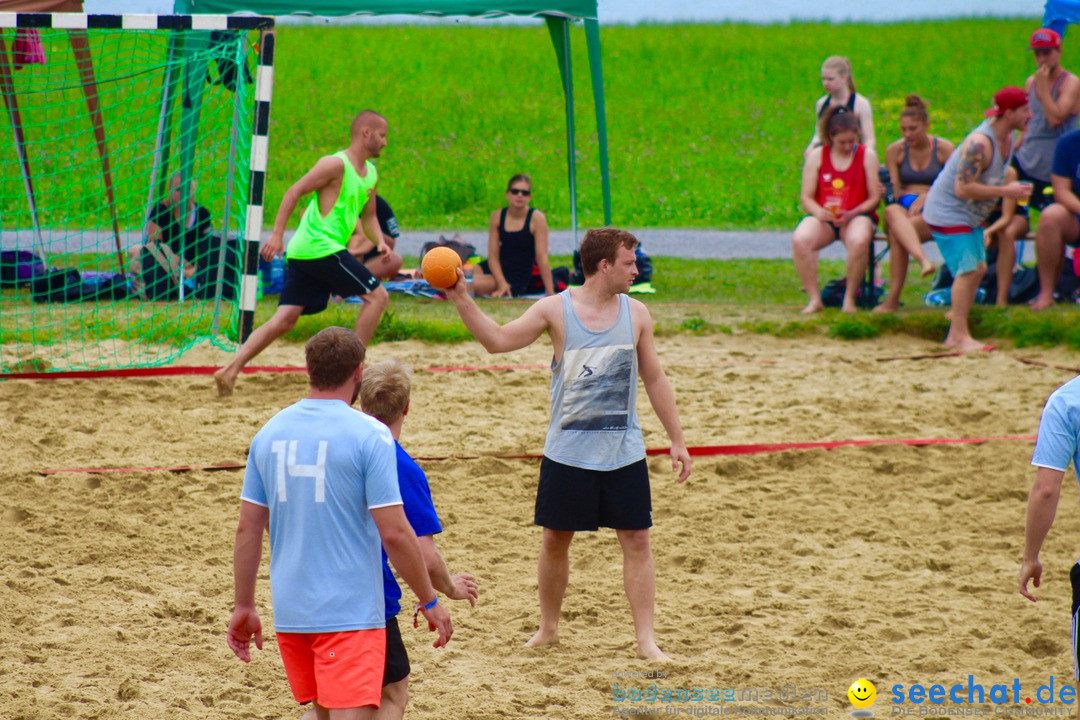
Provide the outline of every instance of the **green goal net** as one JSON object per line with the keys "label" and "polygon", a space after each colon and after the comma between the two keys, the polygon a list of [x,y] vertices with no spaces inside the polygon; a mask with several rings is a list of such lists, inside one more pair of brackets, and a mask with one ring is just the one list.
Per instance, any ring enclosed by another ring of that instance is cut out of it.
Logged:
{"label": "green goal net", "polygon": [[40,14],[0,13],[0,374],[146,367],[168,363],[196,344],[207,341],[233,348],[254,310],[256,259],[266,158],[273,36],[271,19],[258,17]]}

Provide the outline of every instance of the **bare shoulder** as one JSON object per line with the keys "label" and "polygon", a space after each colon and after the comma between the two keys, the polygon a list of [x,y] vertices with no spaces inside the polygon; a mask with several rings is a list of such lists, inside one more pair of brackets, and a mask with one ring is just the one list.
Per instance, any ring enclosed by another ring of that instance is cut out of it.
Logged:
{"label": "bare shoulder", "polygon": [[499,222],[501,210],[496,210],[492,212],[489,221],[491,225],[496,226]]}
{"label": "bare shoulder", "polygon": [[949,140],[943,137],[937,136],[938,150],[939,156],[948,157],[955,150],[955,145]]}
{"label": "bare shoulder", "polygon": [[868,114],[872,113],[872,108],[868,99],[863,94],[857,94],[855,102],[855,112],[858,114],[864,113]]}
{"label": "bare shoulder", "polygon": [[323,178],[330,179],[336,176],[342,176],[344,173],[344,160],[334,155],[327,155],[319,158],[311,172]]}
{"label": "bare shoulder", "polygon": [[1025,90],[1030,91],[1034,84],[1035,79],[1035,75],[1033,74],[1026,79],[1025,84]]}
{"label": "bare shoulder", "polygon": [[549,319],[556,316],[561,317],[562,309],[562,300],[559,294],[546,296],[538,300],[531,306],[530,310],[541,314]]}
{"label": "bare shoulder", "polygon": [[905,140],[901,139],[893,142],[888,145],[885,151],[885,157],[886,161],[893,159],[899,160],[902,155]]}
{"label": "bare shoulder", "polygon": [[879,160],[876,152],[872,149],[866,146],[864,158],[866,163],[869,164],[871,163],[876,166],[879,165]]}
{"label": "bare shoulder", "polygon": [[817,100],[815,103],[815,115],[819,115],[826,102],[828,102],[829,96],[825,95]]}
{"label": "bare shoulder", "polygon": [[651,315],[646,304],[628,295],[629,304],[632,316],[636,320],[646,320],[651,322]]}
{"label": "bare shoulder", "polygon": [[960,148],[966,155],[977,154],[982,154],[986,153],[991,143],[990,138],[980,132],[969,135],[962,143]]}
{"label": "bare shoulder", "polygon": [[546,226],[547,223],[545,214],[541,210],[533,209],[532,223],[535,225],[540,226]]}

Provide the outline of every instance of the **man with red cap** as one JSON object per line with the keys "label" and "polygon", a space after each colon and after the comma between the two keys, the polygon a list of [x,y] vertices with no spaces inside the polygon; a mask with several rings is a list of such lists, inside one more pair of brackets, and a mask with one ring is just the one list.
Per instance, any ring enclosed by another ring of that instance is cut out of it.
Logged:
{"label": "man with red cap", "polygon": [[[1055,147],[1060,137],[1077,128],[1080,109],[1080,78],[1061,67],[1061,36],[1053,30],[1041,27],[1031,35],[1029,44],[1038,68],[1027,80],[1025,85],[1032,117],[1015,153],[1012,164],[1016,170],[1020,181],[1033,183],[1030,207],[1041,211],[1055,200],[1051,194],[1051,178]],[[1012,270],[1015,263],[1015,240],[1025,236],[1030,228],[1027,207],[1019,207],[1000,238],[997,271],[999,304],[1003,304],[1012,280]]]}
{"label": "man with red cap", "polygon": [[951,294],[952,307],[950,329],[944,344],[962,352],[994,349],[977,341],[970,334],[968,318],[980,282],[986,270],[986,253],[981,226],[1000,198],[1024,199],[1031,194],[1031,186],[1016,182],[1004,183],[1005,173],[1014,149],[1014,133],[1025,129],[1031,117],[1027,94],[1022,88],[1009,86],[1001,89],[994,96],[994,106],[984,113],[986,119],[967,136],[950,158],[931,186],[924,205],[923,216],[954,279]]}

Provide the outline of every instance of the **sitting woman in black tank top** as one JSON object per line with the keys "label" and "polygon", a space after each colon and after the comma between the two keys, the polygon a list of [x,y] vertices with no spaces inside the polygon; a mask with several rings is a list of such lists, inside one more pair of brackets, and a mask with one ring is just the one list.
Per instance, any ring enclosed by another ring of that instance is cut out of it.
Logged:
{"label": "sitting woman in black tank top", "polygon": [[519,296],[539,292],[534,280],[534,265],[538,272],[546,296],[555,294],[548,254],[548,227],[543,213],[530,207],[531,181],[528,175],[518,173],[509,180],[506,194],[508,207],[495,211],[490,218],[489,233],[488,258],[480,263],[473,275],[473,290],[475,295],[497,297]]}

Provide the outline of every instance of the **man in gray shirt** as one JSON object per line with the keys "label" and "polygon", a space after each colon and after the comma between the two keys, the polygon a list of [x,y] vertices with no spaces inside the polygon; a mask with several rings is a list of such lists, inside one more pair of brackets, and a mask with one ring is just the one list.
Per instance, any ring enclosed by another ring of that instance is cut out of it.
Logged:
{"label": "man in gray shirt", "polygon": [[461,270],[457,284],[446,290],[470,332],[491,353],[524,349],[547,331],[552,341],[554,356],[550,420],[541,467],[534,522],[544,528],[538,575],[541,620],[539,630],[526,644],[533,648],[558,642],[558,623],[569,574],[569,548],[575,532],[614,528],[622,548],[624,584],[634,622],[638,657],[649,660],[667,660],[654,639],[654,569],[650,545],[651,501],[645,448],[636,413],[637,376],[641,377],[651,403],[670,440],[672,468],[681,483],[691,474],[691,463],[676,409],[674,393],[660,364],[652,336],[653,324],[646,305],[626,295],[637,273],[634,235],[614,228],[589,229],[580,247],[585,285],[537,301],[521,317],[501,326],[484,314],[468,294]]}
{"label": "man in gray shirt", "polygon": [[1028,198],[1032,186],[1014,182],[1004,184],[1005,171],[1013,154],[1015,131],[1023,131],[1031,117],[1027,95],[1022,88],[1005,86],[994,95],[994,106],[984,113],[986,120],[970,133],[951,156],[929,190],[922,214],[954,279],[952,287],[950,327],[945,344],[961,352],[995,349],[976,340],[970,334],[968,319],[981,280],[986,271],[986,257],[982,225],[1001,197]]}

